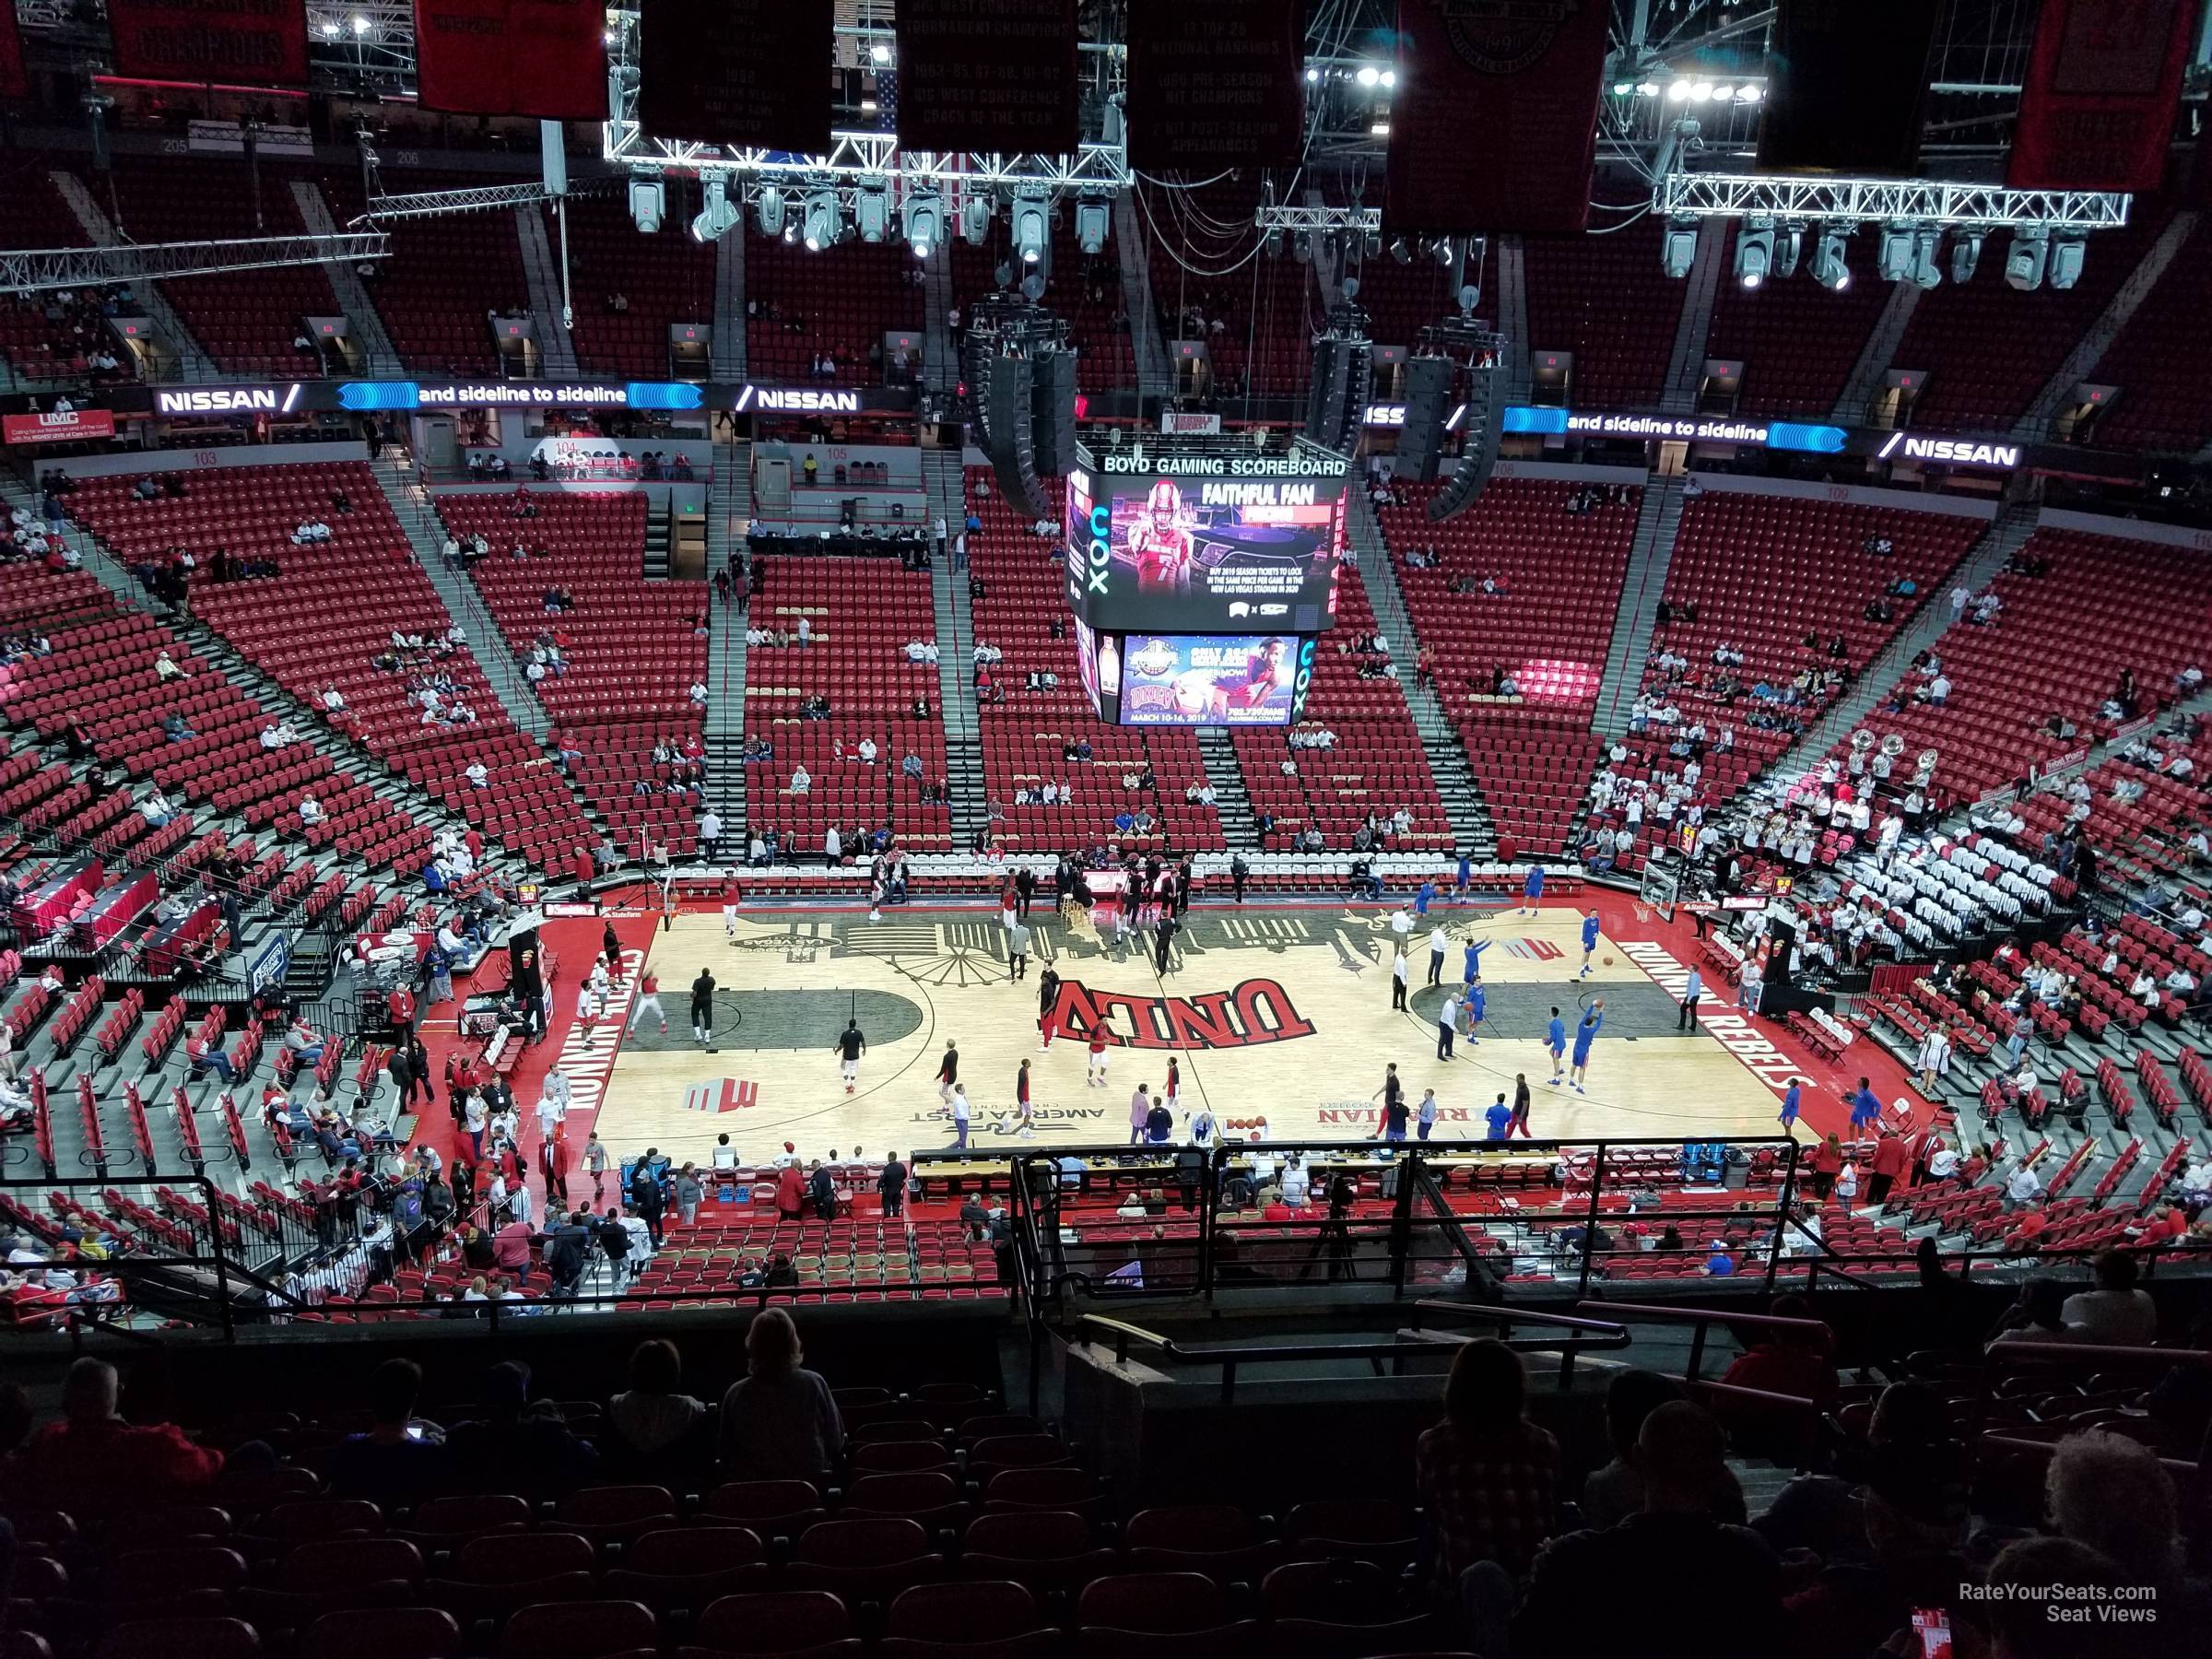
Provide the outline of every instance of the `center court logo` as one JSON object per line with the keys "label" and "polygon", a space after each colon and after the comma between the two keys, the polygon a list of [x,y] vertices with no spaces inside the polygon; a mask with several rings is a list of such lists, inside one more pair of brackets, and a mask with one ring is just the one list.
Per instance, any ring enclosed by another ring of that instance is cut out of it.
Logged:
{"label": "center court logo", "polygon": [[693,1084],[687,1090],[683,1103],[686,1111],[718,1114],[752,1108],[759,1103],[759,1085],[754,1082],[732,1078],[717,1078]]}
{"label": "center court logo", "polygon": [[1094,1030],[1105,1028],[1110,1045],[1147,1050],[1221,1050],[1243,1048],[1314,1035],[1317,1029],[1299,1013],[1288,992],[1274,979],[1258,978],[1243,981],[1231,990],[1184,996],[1134,996],[1095,990],[1075,981],[1064,982],[1051,1017],[1054,1034],[1087,1042]]}

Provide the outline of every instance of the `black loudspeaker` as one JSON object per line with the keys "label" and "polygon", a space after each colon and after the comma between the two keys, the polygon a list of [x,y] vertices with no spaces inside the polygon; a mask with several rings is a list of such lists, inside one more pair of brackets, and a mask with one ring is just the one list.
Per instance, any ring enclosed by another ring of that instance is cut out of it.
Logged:
{"label": "black loudspeaker", "polygon": [[1030,359],[1000,356],[991,361],[987,396],[991,409],[987,424],[988,451],[1002,494],[1018,511],[1034,521],[1051,517],[1049,500],[1036,474],[1032,420],[1033,372]]}
{"label": "black loudspeaker", "polygon": [[1456,376],[1454,361],[1445,357],[1414,357],[1406,365],[1404,418],[1395,444],[1394,477],[1427,483],[1436,478],[1443,432],[1442,425]]}
{"label": "black loudspeaker", "polygon": [[1771,947],[1771,954],[1766,964],[1762,982],[1769,987],[1786,985],[1790,981],[1789,965],[1796,936],[1794,927],[1785,924],[1774,923],[1770,925],[1768,936]]}
{"label": "black loudspeaker", "polygon": [[1465,411],[1460,427],[1463,436],[1460,457],[1447,485],[1430,499],[1428,512],[1432,521],[1441,522],[1466,509],[1483,492],[1495,468],[1500,435],[1501,412],[1496,406],[1497,370],[1477,368],[1470,373]]}
{"label": "black loudspeaker", "polygon": [[1371,383],[1371,345],[1366,340],[1326,335],[1313,344],[1313,378],[1304,431],[1309,440],[1333,449],[1348,451],[1359,430]]}
{"label": "black loudspeaker", "polygon": [[1031,415],[1034,465],[1039,471],[1049,476],[1065,476],[1076,465],[1076,354],[1068,349],[1048,352],[1032,359],[1033,370]]}
{"label": "black loudspeaker", "polygon": [[535,1006],[543,998],[543,985],[539,935],[535,929],[511,935],[508,946],[510,957],[510,979],[517,1002],[524,1007]]}

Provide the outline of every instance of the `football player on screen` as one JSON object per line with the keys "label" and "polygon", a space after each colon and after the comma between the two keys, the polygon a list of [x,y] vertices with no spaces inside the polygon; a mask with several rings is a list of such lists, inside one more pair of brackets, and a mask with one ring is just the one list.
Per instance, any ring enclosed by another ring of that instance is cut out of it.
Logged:
{"label": "football player on screen", "polygon": [[1127,548],[1135,562],[1138,590],[1187,592],[1194,556],[1194,540],[1179,488],[1171,479],[1159,479],[1150,490],[1143,513],[1131,527]]}

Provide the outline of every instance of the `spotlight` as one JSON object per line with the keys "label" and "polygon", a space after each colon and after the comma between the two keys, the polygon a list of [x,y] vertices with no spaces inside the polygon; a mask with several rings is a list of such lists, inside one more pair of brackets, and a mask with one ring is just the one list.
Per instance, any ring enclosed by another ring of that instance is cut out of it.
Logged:
{"label": "spotlight", "polygon": [[2050,251],[2049,233],[2046,227],[2027,227],[2016,230],[2012,236],[2006,261],[2005,275],[2007,285],[2018,291],[2031,291],[2042,286],[2045,278]]}
{"label": "spotlight", "polygon": [[1410,264],[1413,252],[1412,247],[1405,237],[1400,236],[1394,239],[1389,245],[1389,253],[1394,261],[1401,265]]}
{"label": "spotlight", "polygon": [[358,37],[365,37],[371,32],[371,25],[370,19],[365,15],[356,14],[351,20],[352,32]]}
{"label": "spotlight", "polygon": [[1979,231],[1965,231],[1955,235],[1950,250],[1949,267],[1950,280],[1958,285],[1970,282],[1975,275],[1984,241],[1984,235]]}
{"label": "spotlight", "polygon": [[1657,82],[1645,81],[1638,84],[1635,89],[1639,96],[1647,99],[1655,99],[1661,96],[1663,89]]}
{"label": "spotlight", "polygon": [[1370,132],[1371,137],[1387,138],[1391,132],[1390,123],[1386,120],[1378,120],[1371,124]]}
{"label": "spotlight", "polygon": [[[712,243],[741,223],[742,206],[728,199],[725,178],[716,173],[703,179],[704,203],[701,211],[689,223],[689,235],[700,243]],[[633,182],[633,212],[636,187]]]}
{"label": "spotlight", "polygon": [[1695,219],[1683,218],[1671,221],[1663,239],[1663,267],[1666,276],[1676,278],[1687,277],[1694,263],[1698,236]]}
{"label": "spotlight", "polygon": [[1635,82],[1614,82],[1611,90],[1615,97],[1628,97],[1635,91]]}
{"label": "spotlight", "polygon": [[1747,290],[1761,287],[1773,266],[1775,233],[1771,219],[1761,218],[1746,221],[1739,229],[1735,244],[1735,271],[1740,285]]}
{"label": "spotlight", "polygon": [[1701,103],[1710,101],[1714,94],[1713,85],[1709,81],[1700,81],[1693,84],[1690,89],[1689,97],[1691,101]]}
{"label": "spotlight", "polygon": [[1735,90],[1733,85],[1724,83],[1716,85],[1712,88],[1712,97],[1714,101],[1727,101],[1733,98]]}
{"label": "spotlight", "polygon": [[1295,233],[1292,242],[1294,255],[1300,264],[1311,264],[1313,251],[1312,237],[1309,231],[1300,230]]}
{"label": "spotlight", "polygon": [[1304,78],[1309,85],[1318,83],[1321,78],[1320,70],[1309,66],[1305,71]]}
{"label": "spotlight", "polygon": [[869,188],[857,192],[855,199],[855,214],[857,229],[863,241],[871,243],[882,243],[888,231],[889,220],[888,194],[880,188]]}
{"label": "spotlight", "polygon": [[870,48],[870,57],[873,64],[879,66],[890,65],[892,58],[892,49],[888,45],[879,41],[872,44]]}
{"label": "spotlight", "polygon": [[1912,233],[1910,226],[1892,224],[1883,229],[1877,253],[1877,272],[1883,281],[1897,282],[1906,280],[1910,274],[1912,259]]}
{"label": "spotlight", "polygon": [[2048,280],[2052,288],[2062,290],[2074,288],[2082,272],[2086,254],[2086,243],[2079,236],[2070,236],[2053,243],[2048,273]]}
{"label": "spotlight", "polygon": [[339,24],[334,20],[326,20],[320,25],[320,34],[324,41],[334,41],[339,38],[342,31]]}
{"label": "spotlight", "polygon": [[629,183],[629,202],[634,228],[641,234],[654,234],[661,229],[665,212],[665,188],[658,175],[631,178]]}
{"label": "spotlight", "polygon": [[944,206],[942,197],[935,192],[922,191],[909,194],[901,206],[904,233],[915,256],[926,260],[945,238]]}
{"label": "spotlight", "polygon": [[1106,202],[1093,198],[1078,199],[1075,211],[1074,223],[1079,249],[1087,255],[1095,256],[1101,253],[1109,233],[1110,209]]}
{"label": "spotlight", "polygon": [[1012,222],[1015,245],[1024,265],[1036,265],[1041,262],[1049,238],[1048,203],[1041,194],[1028,194],[1017,196],[1014,202]]}
{"label": "spotlight", "polygon": [[1943,278],[1939,257],[1942,238],[1939,229],[1928,228],[1913,232],[1911,280],[1923,290],[1931,290],[1939,286]]}
{"label": "spotlight", "polygon": [[1448,267],[1453,265],[1455,255],[1455,249],[1452,239],[1446,237],[1436,239],[1432,250],[1433,255],[1440,266]]}
{"label": "spotlight", "polygon": [[1740,104],[1755,105],[1761,101],[1763,95],[1763,88],[1754,84],[1746,84],[1736,88],[1735,98]]}
{"label": "spotlight", "polygon": [[1382,244],[1379,230],[1371,229],[1364,233],[1363,243],[1363,257],[1376,257],[1381,254]]}
{"label": "spotlight", "polygon": [[1366,88],[1371,88],[1377,86],[1380,80],[1380,73],[1373,65],[1364,65],[1358,71],[1355,78],[1359,86]]}
{"label": "spotlight", "polygon": [[842,233],[841,210],[835,190],[820,189],[809,194],[805,201],[802,238],[809,252],[820,252],[834,244]]}
{"label": "spotlight", "polygon": [[1380,76],[1380,85],[1386,89],[1394,88],[1397,83],[1397,76],[1395,71],[1392,69],[1384,69]]}
{"label": "spotlight", "polygon": [[776,237],[785,231],[786,203],[782,191],[778,186],[767,185],[760,190],[755,201],[756,221],[759,231],[763,236]]}
{"label": "spotlight", "polygon": [[1279,257],[1284,249],[1284,236],[1280,227],[1274,227],[1267,229],[1264,239],[1264,250],[1271,257]]}
{"label": "spotlight", "polygon": [[960,212],[960,229],[963,239],[971,245],[980,246],[988,239],[993,215],[992,203],[987,196],[971,194],[962,202]]}
{"label": "spotlight", "polygon": [[1787,223],[1777,231],[1772,274],[1776,279],[1788,279],[1796,274],[1801,261],[1806,227],[1797,223]]}
{"label": "spotlight", "polygon": [[1832,291],[1845,291],[1853,280],[1847,261],[1848,231],[1832,226],[1822,229],[1810,271],[1817,282]]}
{"label": "spotlight", "polygon": [[1692,85],[1688,80],[1677,78],[1667,87],[1666,96],[1669,101],[1679,102],[1687,100],[1691,94]]}

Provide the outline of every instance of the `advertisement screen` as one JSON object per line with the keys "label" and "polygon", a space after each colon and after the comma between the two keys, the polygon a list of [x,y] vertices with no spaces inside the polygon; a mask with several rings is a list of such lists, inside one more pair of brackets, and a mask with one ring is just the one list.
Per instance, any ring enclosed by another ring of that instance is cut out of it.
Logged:
{"label": "advertisement screen", "polygon": [[1288,725],[1293,716],[1300,642],[1289,636],[1155,636],[1132,633],[1123,641],[1120,664],[1120,721],[1125,725]]}
{"label": "advertisement screen", "polygon": [[1139,476],[1073,477],[1068,493],[1068,583],[1071,609],[1100,629],[1210,632],[1244,625],[1288,633],[1324,632],[1334,616],[1336,561],[1344,535],[1343,478]]}

